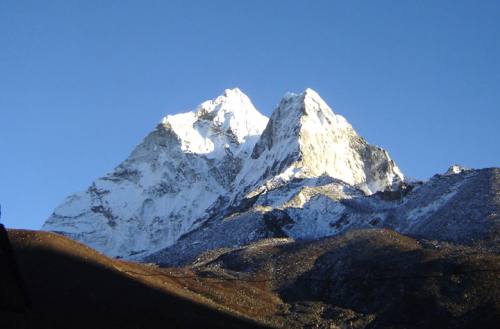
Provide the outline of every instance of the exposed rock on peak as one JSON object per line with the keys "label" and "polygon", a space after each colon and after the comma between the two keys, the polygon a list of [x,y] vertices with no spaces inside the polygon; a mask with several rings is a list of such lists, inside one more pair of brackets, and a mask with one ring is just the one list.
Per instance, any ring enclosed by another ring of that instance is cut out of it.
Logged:
{"label": "exposed rock on peak", "polygon": [[326,174],[358,187],[368,194],[387,189],[391,189],[404,179],[404,176],[385,150],[367,143],[363,138],[358,135],[344,117],[334,113],[331,109],[317,93],[311,89],[306,89],[302,94],[286,93],[271,117],[267,126],[252,153],[252,161],[247,162],[250,168],[260,168],[260,171],[242,171],[240,184],[254,187],[278,176],[282,180],[288,180],[294,177],[316,177]]}

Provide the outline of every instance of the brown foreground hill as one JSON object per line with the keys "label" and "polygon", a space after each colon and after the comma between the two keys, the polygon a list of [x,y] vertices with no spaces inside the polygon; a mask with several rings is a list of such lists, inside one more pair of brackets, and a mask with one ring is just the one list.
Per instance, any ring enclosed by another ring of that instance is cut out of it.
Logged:
{"label": "brown foreground hill", "polygon": [[[38,231],[9,230],[9,238],[23,283],[19,286],[26,296],[18,299],[16,309],[0,308],[0,328],[222,328],[276,327],[289,328],[496,328],[500,322],[500,256],[485,250],[430,241],[418,241],[388,230],[369,230],[353,231],[342,236],[306,242],[295,242],[285,239],[264,240],[243,248],[213,251],[202,256],[192,266],[181,268],[160,268],[154,265],[133,263],[108,258],[85,246],[57,234]],[[6,275],[8,265],[1,264],[1,270]],[[4,289],[0,294],[16,294]]]}
{"label": "brown foreground hill", "polygon": [[[246,319],[244,315],[216,303],[192,289],[197,283],[195,279],[184,280],[173,277],[193,277],[192,271],[182,269],[176,270],[160,269],[150,266],[111,259],[81,244],[56,234],[38,231],[10,230],[9,236],[26,289],[30,304],[23,309],[11,310],[0,310],[0,328],[126,328],[181,328],[204,327],[233,328],[254,328],[260,326],[256,322]],[[230,298],[230,292],[223,292]]]}

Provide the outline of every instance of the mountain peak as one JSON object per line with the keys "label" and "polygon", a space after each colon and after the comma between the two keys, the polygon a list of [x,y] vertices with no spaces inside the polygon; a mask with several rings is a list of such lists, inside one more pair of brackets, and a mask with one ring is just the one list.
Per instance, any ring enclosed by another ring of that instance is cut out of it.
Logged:
{"label": "mountain peak", "polygon": [[249,98],[239,88],[225,89],[223,94],[211,100],[205,101],[192,111],[174,115],[169,115],[163,118],[162,123],[167,129],[171,129],[180,139],[183,150],[190,153],[207,154],[225,154],[225,149],[230,149],[234,153],[236,147],[248,151],[252,149],[258,136],[262,133],[267,123],[268,119],[256,109]]}
{"label": "mountain peak", "polygon": [[287,92],[283,97],[277,109],[277,116],[282,117],[288,117],[289,119],[288,125],[296,126],[298,125],[303,126],[304,129],[315,129],[319,127],[308,127],[306,123],[311,120],[316,123],[313,125],[324,125],[326,120],[326,124],[335,123],[336,128],[352,128],[345,119],[345,118],[339,115],[335,114],[328,104],[325,102],[317,92],[310,88],[306,88],[301,94]]}
{"label": "mountain peak", "polygon": [[302,93],[301,95],[305,98],[310,98],[320,100],[324,102],[318,93],[314,90],[310,88],[306,88]]}
{"label": "mountain peak", "polygon": [[303,100],[306,106],[306,110],[309,107],[315,107],[324,111],[331,112],[333,115],[333,111],[317,92],[310,88],[307,88],[302,94]]}
{"label": "mountain peak", "polygon": [[393,183],[403,180],[403,175],[388,155],[386,151],[378,147],[368,144],[363,138],[359,136],[345,118],[334,113],[328,105],[314,90],[308,88],[300,94],[286,93],[279,105],[271,116],[270,121],[253,151],[252,159],[262,164],[249,166],[264,168],[262,174],[253,171],[241,179],[256,185],[260,182],[277,177],[289,179],[295,178],[309,178],[318,177],[325,174],[360,188],[368,194],[393,187]]}
{"label": "mountain peak", "polygon": [[242,97],[240,96],[248,97],[237,87],[233,87],[235,88],[231,88],[225,89],[223,95],[226,97]]}
{"label": "mountain peak", "polygon": [[[252,156],[256,159],[265,149],[270,150],[272,146],[276,144],[280,141],[286,141],[292,147],[301,137],[312,134],[316,135],[331,130],[349,130],[347,133],[354,133],[349,123],[341,115],[336,115],[321,97],[312,88],[308,88],[300,94],[289,92],[285,93],[279,104],[270,117],[270,122],[263,133],[261,139],[256,147]],[[346,132],[343,131],[338,134],[345,134]]]}
{"label": "mountain peak", "polygon": [[258,112],[253,105],[249,97],[238,88],[229,89],[225,89],[222,95],[220,95],[212,100],[208,100],[199,105],[196,110],[198,112],[202,115],[207,112],[211,112],[213,111],[217,112],[221,111],[226,112],[240,112],[251,111]]}
{"label": "mountain peak", "polygon": [[302,98],[306,97],[321,98],[317,92],[311,88],[307,87],[303,92],[299,93],[291,92],[289,91],[284,94],[283,98],[285,99],[301,97]]}

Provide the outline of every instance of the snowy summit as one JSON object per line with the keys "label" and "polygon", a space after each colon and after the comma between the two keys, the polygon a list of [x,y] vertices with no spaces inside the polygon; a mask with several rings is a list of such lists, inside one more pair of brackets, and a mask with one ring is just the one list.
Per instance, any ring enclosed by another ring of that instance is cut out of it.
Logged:
{"label": "snowy summit", "polygon": [[182,151],[188,153],[205,154],[209,157],[214,158],[222,156],[227,152],[237,153],[241,151],[247,152],[252,149],[255,142],[267,123],[268,119],[256,110],[250,99],[237,88],[224,90],[224,94],[214,99],[203,102],[194,111],[173,115],[166,116],[162,121],[163,126],[170,129],[178,136]]}

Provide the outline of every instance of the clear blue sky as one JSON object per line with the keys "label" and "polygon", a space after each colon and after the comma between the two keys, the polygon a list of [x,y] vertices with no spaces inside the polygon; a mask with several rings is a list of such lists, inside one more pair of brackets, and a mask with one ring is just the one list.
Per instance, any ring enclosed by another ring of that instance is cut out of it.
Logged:
{"label": "clear blue sky", "polygon": [[251,97],[258,109],[268,115],[286,91],[301,91],[307,87],[315,89],[339,113],[345,116],[368,141],[386,148],[407,176],[425,179],[455,163],[471,167],[500,166],[500,1],[332,1],[88,1],[2,1],[0,6],[0,201],[3,207],[3,222],[11,227],[38,228],[67,194],[85,189],[93,179],[106,173],[123,160],[164,115],[187,110],[219,94],[226,88],[238,86]]}

